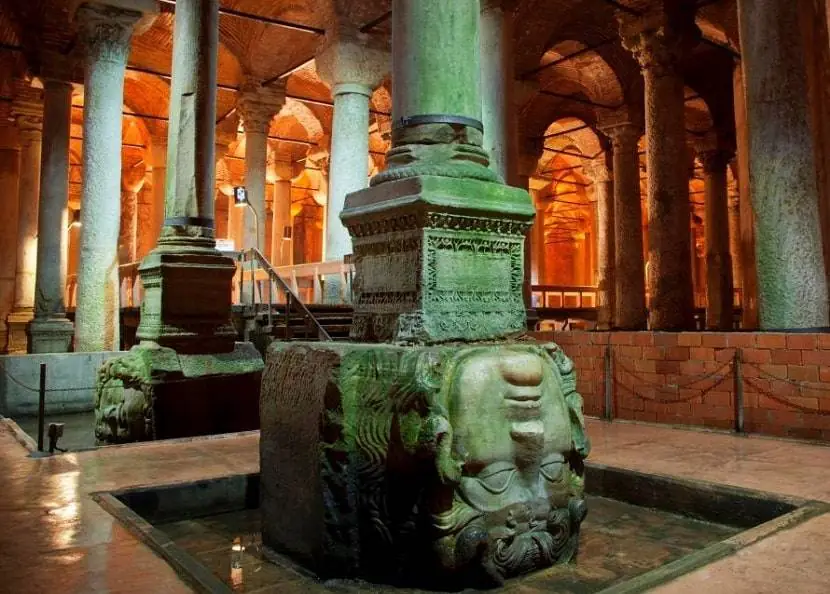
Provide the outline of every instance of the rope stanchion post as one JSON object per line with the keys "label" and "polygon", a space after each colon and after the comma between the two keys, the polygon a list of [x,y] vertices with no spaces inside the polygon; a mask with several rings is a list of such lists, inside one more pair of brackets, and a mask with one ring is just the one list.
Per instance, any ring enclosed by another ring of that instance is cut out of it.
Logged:
{"label": "rope stanchion post", "polygon": [[735,426],[734,428],[736,433],[741,434],[745,433],[744,390],[742,372],[742,358],[740,349],[736,349],[733,362],[733,379],[734,405],[735,409],[734,413]]}
{"label": "rope stanchion post", "polygon": [[605,398],[604,416],[605,420],[609,422],[613,421],[614,416],[613,403],[613,387],[614,383],[613,378],[613,370],[612,347],[610,343],[606,346],[605,357],[604,394]]}
{"label": "rope stanchion post", "polygon": [[39,388],[38,419],[38,432],[37,443],[39,452],[44,452],[44,447],[45,412],[46,384],[46,363],[40,363]]}

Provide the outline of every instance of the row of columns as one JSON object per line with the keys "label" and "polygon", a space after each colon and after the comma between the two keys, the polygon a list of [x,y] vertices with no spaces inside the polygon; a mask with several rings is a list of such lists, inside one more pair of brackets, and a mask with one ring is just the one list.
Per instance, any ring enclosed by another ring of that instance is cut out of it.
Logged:
{"label": "row of columns", "polygon": [[[784,100],[804,106],[804,77],[797,71],[781,82],[781,65],[797,60],[797,15],[779,2],[765,1],[777,10],[755,10],[756,0],[742,0],[744,66],[751,74],[747,86],[751,158],[761,165],[752,169],[752,189],[758,224],[759,291],[764,305],[762,323],[765,327],[815,327],[828,325],[826,276],[821,248],[814,161],[800,142],[810,135],[805,106],[782,118]],[[124,71],[132,31],[144,13],[97,3],[84,3],[77,12],[86,49],[83,210],[75,350],[102,350],[118,348],[118,262],[115,250],[121,221],[120,204],[120,137]],[[658,13],[620,27],[624,42],[640,63],[646,83],[646,140],[648,148],[649,196],[650,327],[673,330],[691,327],[692,300],[687,173],[682,155],[686,152],[682,79],[676,68],[686,42],[696,31],[691,23],[683,31],[665,14]],[[34,309],[36,317],[58,331],[66,331],[61,277],[66,265],[53,257],[61,240],[68,191],[62,171],[68,172],[70,84],[56,80],[46,82],[44,112],[49,143],[41,148],[41,133],[32,114],[20,113],[22,137],[15,314]],[[612,173],[597,178],[601,304],[605,323],[619,329],[645,328],[646,317],[638,152],[639,127],[621,120],[602,127],[612,143]],[[369,102],[373,88],[388,69],[388,56],[357,33],[331,39],[319,57],[320,73],[332,87],[335,100],[329,203],[326,225],[326,260],[339,259],[351,252],[349,237],[338,218],[345,195],[367,185]],[[731,316],[733,266],[730,257],[730,229],[747,226],[729,215],[726,187],[726,155],[718,148],[701,153],[706,181],[706,211],[709,327],[724,327]],[[285,100],[279,88],[266,89],[253,83],[240,97],[239,107],[246,133],[247,187],[260,224],[246,223],[245,247],[264,247],[264,196],[268,125]],[[485,94],[484,118],[491,123],[486,141],[496,155],[491,166],[508,179],[516,155],[510,95],[494,87]],[[484,6],[482,49],[483,63],[509,81],[511,21],[501,6]],[[26,173],[40,170],[49,182],[40,200],[41,218],[36,215],[41,178]],[[39,302],[35,305],[31,279],[37,269]],[[768,31],[776,43],[771,51],[758,31]],[[779,149],[781,137],[793,141],[783,156]],[[782,195],[781,180],[789,182],[787,196]],[[41,237],[42,250],[39,255],[33,238]],[[274,237],[281,237],[284,225],[275,227]],[[159,180],[166,174],[161,167],[153,176]],[[769,51],[784,52],[772,61]]]}

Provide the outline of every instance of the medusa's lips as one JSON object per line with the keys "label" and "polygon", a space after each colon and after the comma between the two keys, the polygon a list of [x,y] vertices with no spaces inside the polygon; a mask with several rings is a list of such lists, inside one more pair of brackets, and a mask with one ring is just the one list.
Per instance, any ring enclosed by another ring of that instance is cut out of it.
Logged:
{"label": "medusa's lips", "polygon": [[523,418],[532,418],[537,416],[541,413],[542,398],[541,386],[530,387],[528,386],[510,386],[504,398],[505,403],[515,416],[519,416]]}

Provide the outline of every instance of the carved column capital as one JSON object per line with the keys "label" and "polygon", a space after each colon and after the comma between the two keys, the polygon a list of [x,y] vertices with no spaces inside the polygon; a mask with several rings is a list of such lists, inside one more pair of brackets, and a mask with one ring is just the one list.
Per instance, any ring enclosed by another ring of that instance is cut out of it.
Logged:
{"label": "carved column capital", "polygon": [[143,19],[149,18],[157,12],[156,2],[148,0],[134,0],[130,2],[122,0],[106,0],[81,3],[74,15],[79,24],[79,34],[86,48],[87,61],[105,61],[120,64],[126,64],[131,38],[136,27]]}
{"label": "carved column capital", "polygon": [[604,154],[594,159],[585,161],[582,166],[582,170],[585,176],[589,178],[595,184],[607,182],[612,180],[611,170],[607,162],[606,156]]}
{"label": "carved column capital", "polygon": [[629,147],[638,143],[643,133],[642,127],[630,122],[617,122],[619,123],[608,124],[600,128],[601,132],[610,140],[615,149]]}
{"label": "carved column capital", "polygon": [[680,60],[687,49],[698,41],[700,34],[693,19],[674,18],[663,10],[656,10],[641,16],[618,14],[619,31],[623,47],[631,52],[643,71],[648,71],[658,77],[676,75]]}
{"label": "carved column capital", "polygon": [[242,120],[243,126],[246,133],[260,133],[267,134],[272,118],[279,113],[286,100],[285,93],[285,81],[280,81],[266,87],[261,85],[259,81],[248,77],[241,87],[237,102],[237,110]]}
{"label": "carved column capital", "polygon": [[391,60],[388,48],[362,33],[341,28],[328,34],[318,52],[316,59],[317,72],[325,83],[331,87],[335,96],[341,92],[362,92],[368,97],[390,71]]}
{"label": "carved column capital", "polygon": [[21,101],[15,100],[12,105],[12,115],[18,128],[21,141],[24,145],[28,144],[34,141],[40,140],[43,128],[43,106],[41,102],[31,101]]}

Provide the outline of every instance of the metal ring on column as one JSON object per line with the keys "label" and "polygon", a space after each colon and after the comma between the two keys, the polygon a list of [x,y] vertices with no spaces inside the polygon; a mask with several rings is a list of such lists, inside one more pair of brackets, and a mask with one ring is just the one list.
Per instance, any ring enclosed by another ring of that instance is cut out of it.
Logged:
{"label": "metal ring on column", "polygon": [[393,126],[393,130],[397,130],[413,126],[432,124],[441,124],[460,125],[473,128],[483,133],[484,127],[482,122],[473,118],[462,116],[439,114],[425,114],[419,115],[401,117]]}
{"label": "metal ring on column", "polygon": [[164,219],[164,226],[193,226],[214,229],[214,221],[212,218],[202,217],[173,217]]}

